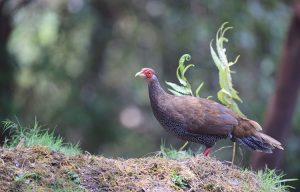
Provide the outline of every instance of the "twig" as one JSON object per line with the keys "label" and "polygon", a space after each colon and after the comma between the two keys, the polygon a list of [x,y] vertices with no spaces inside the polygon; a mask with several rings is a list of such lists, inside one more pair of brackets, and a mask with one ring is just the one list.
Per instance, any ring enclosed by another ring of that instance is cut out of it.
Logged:
{"label": "twig", "polygon": [[181,151],[187,146],[189,142],[187,140],[184,145],[178,150]]}
{"label": "twig", "polygon": [[213,154],[224,149],[231,148],[233,147],[231,146],[224,146],[212,152],[212,154]]}

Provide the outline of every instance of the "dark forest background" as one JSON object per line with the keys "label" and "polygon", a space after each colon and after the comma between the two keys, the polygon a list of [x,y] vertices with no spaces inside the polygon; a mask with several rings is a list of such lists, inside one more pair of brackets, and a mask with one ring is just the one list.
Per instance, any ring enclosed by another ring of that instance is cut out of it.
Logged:
{"label": "dark forest background", "polygon": [[[79,143],[82,149],[93,153],[116,157],[141,157],[158,150],[163,137],[167,146],[180,147],[185,143],[167,134],[154,119],[149,104],[146,85],[143,81],[134,78],[134,74],[143,67],[150,67],[156,70],[161,81],[176,81],[175,73],[179,57],[186,53],[192,54],[192,62],[197,66],[187,74],[195,86],[201,81],[205,82],[201,95],[205,97],[212,95],[215,101],[218,88],[218,72],[212,61],[209,50],[209,43],[222,23],[227,21],[235,28],[228,33],[229,42],[226,46],[229,57],[233,60],[236,55],[241,55],[238,64],[233,67],[237,73],[233,75],[234,84],[244,102],[240,106],[243,112],[249,117],[261,123],[268,134],[283,142],[286,150],[270,156],[259,154],[252,154],[244,148],[238,152],[237,164],[247,166],[251,163],[252,168],[262,168],[267,163],[269,167],[276,167],[284,171],[290,177],[300,177],[300,105],[297,100],[300,77],[300,3],[296,1],[260,0],[233,1],[187,0],[181,1],[157,0],[0,0],[0,120],[8,118],[13,120],[17,117],[21,123],[28,125],[33,124],[35,117],[41,124],[63,136],[66,142]],[[231,149],[223,149],[213,154],[222,159],[231,159]],[[229,143],[224,142],[213,148],[216,150]],[[199,145],[192,144],[190,147],[197,151]]]}

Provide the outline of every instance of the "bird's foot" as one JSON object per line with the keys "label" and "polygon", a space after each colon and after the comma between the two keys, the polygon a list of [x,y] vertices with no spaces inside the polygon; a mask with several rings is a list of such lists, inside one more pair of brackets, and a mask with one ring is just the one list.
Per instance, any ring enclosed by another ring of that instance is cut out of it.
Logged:
{"label": "bird's foot", "polygon": [[203,154],[204,156],[208,156],[210,152],[211,148],[207,147],[204,151]]}

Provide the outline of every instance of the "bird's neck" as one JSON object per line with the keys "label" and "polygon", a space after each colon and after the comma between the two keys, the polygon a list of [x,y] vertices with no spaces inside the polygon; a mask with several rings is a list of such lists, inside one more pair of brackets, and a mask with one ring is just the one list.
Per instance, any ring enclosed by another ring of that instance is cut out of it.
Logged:
{"label": "bird's neck", "polygon": [[167,94],[162,88],[156,76],[154,76],[150,81],[149,79],[148,86],[149,92],[149,96],[151,103],[152,107],[155,106],[157,106],[159,102],[163,102]]}

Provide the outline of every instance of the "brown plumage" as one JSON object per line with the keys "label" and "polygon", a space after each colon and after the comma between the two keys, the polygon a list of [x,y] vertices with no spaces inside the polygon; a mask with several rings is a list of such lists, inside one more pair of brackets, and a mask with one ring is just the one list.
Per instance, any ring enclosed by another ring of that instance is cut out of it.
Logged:
{"label": "brown plumage", "polygon": [[206,150],[204,151],[204,155],[208,155],[211,147],[219,140],[229,137],[233,141],[237,141],[245,145],[254,150],[269,153],[271,153],[274,148],[283,149],[281,143],[271,137],[260,132],[262,129],[258,123],[254,121],[241,116],[235,113],[225,106],[211,100],[189,96],[176,96],[166,93],[161,87],[154,71],[149,68],[144,68],[135,75],[142,77],[148,82],[149,94],[152,109],[155,117],[167,131],[182,139],[202,144],[206,146]]}

